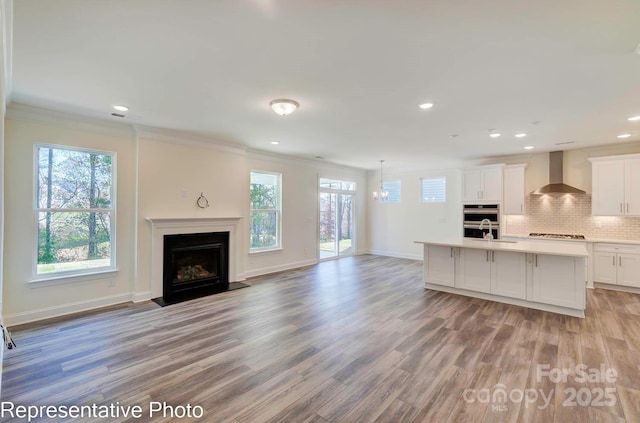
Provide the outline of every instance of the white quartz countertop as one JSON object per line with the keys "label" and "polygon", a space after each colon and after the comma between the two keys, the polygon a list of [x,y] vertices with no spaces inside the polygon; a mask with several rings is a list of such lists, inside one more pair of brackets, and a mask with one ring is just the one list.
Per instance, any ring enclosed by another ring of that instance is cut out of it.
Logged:
{"label": "white quartz countertop", "polygon": [[584,239],[576,239],[554,238],[532,237],[527,235],[513,234],[502,234],[501,237],[506,238],[516,238],[526,240],[532,240],[549,241],[553,242],[558,241],[575,242],[579,242],[602,243],[621,244],[640,245],[640,240],[632,240],[610,239],[592,238],[588,237]]}
{"label": "white quartz countertop", "polygon": [[584,244],[576,243],[564,243],[540,241],[504,241],[498,240],[488,241],[483,239],[463,238],[448,238],[450,239],[427,240],[414,241],[415,243],[453,247],[469,248],[490,250],[553,255],[573,257],[588,257],[588,252]]}

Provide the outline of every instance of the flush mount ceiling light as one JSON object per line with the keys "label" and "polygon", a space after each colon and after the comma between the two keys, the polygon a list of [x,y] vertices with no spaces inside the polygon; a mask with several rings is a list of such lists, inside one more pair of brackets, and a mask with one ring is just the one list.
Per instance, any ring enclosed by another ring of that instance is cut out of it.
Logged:
{"label": "flush mount ceiling light", "polygon": [[272,141],[271,140],[270,144],[275,145],[279,145],[279,141],[274,141],[276,140]]}
{"label": "flush mount ceiling light", "polygon": [[292,113],[299,107],[299,103],[293,100],[287,99],[278,99],[270,101],[270,105],[274,112],[282,116],[286,116]]}
{"label": "flush mount ceiling light", "polygon": [[626,134],[621,134],[616,137],[622,139],[627,138],[628,138],[632,135],[628,133],[624,133]]}
{"label": "flush mount ceiling light", "polygon": [[501,136],[501,133],[499,132],[491,132],[489,136],[493,138],[497,138]]}
{"label": "flush mount ceiling light", "polygon": [[525,146],[524,149],[526,150],[530,150],[534,148],[534,146]]}
{"label": "flush mount ceiling light", "polygon": [[516,133],[515,136],[517,138],[522,138],[527,136],[527,134],[523,132],[524,133]]}
{"label": "flush mount ceiling light", "polygon": [[121,112],[125,112],[129,110],[128,107],[121,105],[113,105],[113,109],[114,109]]}
{"label": "flush mount ceiling light", "polygon": [[629,116],[628,121],[640,121],[640,115],[636,116],[630,117]]}
{"label": "flush mount ceiling light", "polygon": [[426,102],[428,103],[423,103],[419,105],[419,108],[422,109],[429,109],[433,107],[435,105],[432,103]]}

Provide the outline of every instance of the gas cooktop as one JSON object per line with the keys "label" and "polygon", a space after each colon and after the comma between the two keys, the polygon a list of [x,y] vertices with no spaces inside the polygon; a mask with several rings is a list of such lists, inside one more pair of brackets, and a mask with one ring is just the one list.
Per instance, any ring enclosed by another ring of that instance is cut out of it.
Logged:
{"label": "gas cooktop", "polygon": [[537,233],[530,233],[529,236],[532,237],[550,238],[557,239],[568,239],[581,240],[586,238],[582,235],[566,234],[557,234]]}

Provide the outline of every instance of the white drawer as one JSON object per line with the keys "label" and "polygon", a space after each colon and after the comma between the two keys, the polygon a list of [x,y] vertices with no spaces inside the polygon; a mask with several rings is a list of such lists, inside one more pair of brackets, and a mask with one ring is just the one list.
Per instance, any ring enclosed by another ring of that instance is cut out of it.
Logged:
{"label": "white drawer", "polygon": [[635,245],[623,244],[595,243],[593,250],[599,252],[621,253],[636,254],[640,254],[640,246]]}

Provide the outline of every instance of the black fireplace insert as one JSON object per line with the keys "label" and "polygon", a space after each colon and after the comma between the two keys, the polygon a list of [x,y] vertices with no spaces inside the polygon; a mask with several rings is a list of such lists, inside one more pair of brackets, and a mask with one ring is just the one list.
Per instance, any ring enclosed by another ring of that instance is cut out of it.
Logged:
{"label": "black fireplace insert", "polygon": [[229,232],[212,232],[210,233],[201,233],[170,235],[164,235],[163,286],[163,301],[170,303],[200,297],[227,290],[229,285],[228,269],[229,265]]}

